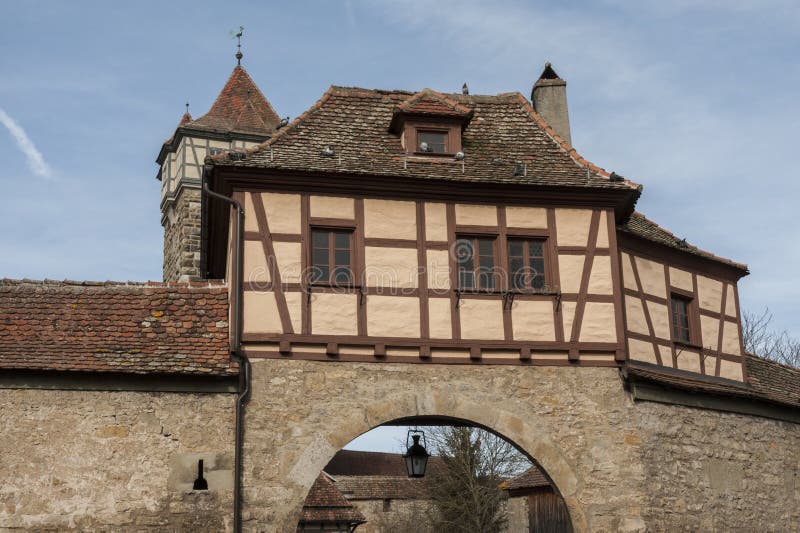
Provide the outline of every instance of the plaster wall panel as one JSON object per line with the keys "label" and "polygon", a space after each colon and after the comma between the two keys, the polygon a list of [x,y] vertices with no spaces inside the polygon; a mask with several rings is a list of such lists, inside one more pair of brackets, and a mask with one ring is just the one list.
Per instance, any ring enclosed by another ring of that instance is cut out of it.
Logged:
{"label": "plaster wall panel", "polygon": [[467,339],[503,340],[504,334],[502,304],[500,300],[489,300],[462,298],[459,308],[461,323],[461,338]]}
{"label": "plaster wall panel", "polygon": [[431,338],[438,339],[452,339],[451,303],[449,298],[431,298],[428,300],[429,314],[429,333]]}
{"label": "plaster wall panel", "polygon": [[555,212],[558,246],[587,246],[591,219],[592,211],[588,209],[575,209],[557,208]]}
{"label": "plaster wall panel", "polygon": [[403,337],[420,338],[420,308],[419,299],[415,297],[369,295],[367,299],[367,332],[369,336],[392,337]]}
{"label": "plaster wall panel", "polygon": [[721,312],[722,289],[723,287],[722,282],[698,275],[697,278],[699,304],[701,308],[710,310],[716,312]]}
{"label": "plaster wall panel", "polygon": [[570,255],[563,254],[558,256],[559,270],[559,275],[561,286],[562,293],[578,293],[580,290],[580,285],[586,258],[582,255]]}
{"label": "plaster wall panel", "polygon": [[648,362],[648,363],[657,364],[657,360],[652,343],[650,343],[637,339],[628,339],[629,357],[633,360]]}
{"label": "plaster wall panel", "polygon": [[493,206],[463,204],[456,204],[455,209],[456,219],[456,223],[460,225],[472,225],[493,226],[497,226],[497,208]]}
{"label": "plaster wall panel", "polygon": [[662,339],[671,339],[670,319],[669,310],[666,305],[650,301],[646,302],[656,336]]}
{"label": "plaster wall panel", "polygon": [[426,202],[424,207],[425,219],[425,234],[426,240],[444,242],[448,241],[448,232],[446,210],[446,205],[442,203],[436,203]]}
{"label": "plaster wall panel", "polygon": [[613,280],[611,270],[611,262],[609,256],[595,256],[593,261],[592,270],[589,281],[588,290],[589,294],[596,294],[609,295],[613,294]]}
{"label": "plaster wall panel", "polygon": [[671,286],[690,292],[693,292],[693,287],[692,274],[684,270],[672,267],[669,267],[670,282]]}
{"label": "plaster wall panel", "polygon": [[377,286],[397,288],[416,288],[418,284],[418,262],[417,249],[384,247],[376,247],[366,246],[365,251],[365,276],[368,286]]}
{"label": "plaster wall panel", "polygon": [[265,254],[264,254],[262,242],[257,241],[244,241],[244,263],[243,274],[245,282],[266,282],[270,281],[270,275]]}
{"label": "plaster wall panel", "polygon": [[513,336],[514,340],[549,341],[555,341],[555,329],[554,322],[553,303],[548,300],[525,301],[521,300],[515,302],[512,311],[512,322]]}
{"label": "plaster wall panel", "polygon": [[300,195],[294,194],[266,193],[262,193],[262,198],[264,205],[270,232],[273,233],[278,233],[301,234]]}
{"label": "plaster wall panel", "polygon": [[357,335],[357,317],[358,295],[354,294],[314,293],[311,300],[312,318],[312,325],[311,330],[313,334],[330,335]]}
{"label": "plaster wall panel", "polygon": [[663,298],[667,298],[666,277],[665,278],[664,266],[660,263],[639,257],[634,257],[634,259],[644,291],[649,294]]}
{"label": "plaster wall panel", "polygon": [[416,240],[416,207],[414,202],[387,200],[364,199],[364,208],[365,225],[364,229],[365,237],[370,238],[387,238]]}
{"label": "plaster wall panel", "polygon": [[355,220],[354,198],[327,196],[311,196],[309,200],[310,214],[311,217]]}
{"label": "plaster wall panel", "polygon": [[280,274],[282,283],[300,283],[302,276],[301,244],[288,242],[274,242],[273,245]]}
{"label": "plaster wall panel", "polygon": [[243,299],[243,331],[246,333],[283,333],[283,330],[277,306],[275,295],[272,291],[245,291]]}
{"label": "plaster wall panel", "polygon": [[508,227],[536,229],[547,229],[547,212],[546,208],[518,207],[511,206],[506,208],[506,223]]}
{"label": "plaster wall panel", "polygon": [[427,279],[428,287],[432,289],[449,290],[450,286],[450,276],[449,251],[445,250],[426,250],[427,274]]}
{"label": "plaster wall panel", "polygon": [[625,296],[627,329],[633,332],[642,334],[649,335],[649,331],[641,300],[635,297],[629,296]]}
{"label": "plaster wall panel", "polygon": [[606,303],[586,302],[583,319],[580,330],[580,341],[585,342],[617,342],[615,319],[614,303]]}

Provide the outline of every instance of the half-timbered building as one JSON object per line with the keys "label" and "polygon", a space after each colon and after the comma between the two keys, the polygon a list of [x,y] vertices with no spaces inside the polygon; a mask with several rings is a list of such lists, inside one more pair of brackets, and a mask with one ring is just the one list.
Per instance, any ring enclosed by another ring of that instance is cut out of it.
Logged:
{"label": "half-timbered building", "polygon": [[209,112],[196,120],[186,113],[158,156],[164,248],[164,283],[0,281],[0,529],[283,531],[357,525],[362,519],[345,499],[329,498],[302,510],[310,489],[332,493],[322,470],[345,444],[378,425],[472,424],[511,440],[533,461],[573,531],[779,531],[800,529],[800,372],[744,352],[738,284],[748,267],[690,245],[635,210],[643,186],[590,162],[572,146],[564,80],[547,64],[528,97],[516,92],[493,95],[333,87],[295,120],[282,120],[242,66],[237,65]]}

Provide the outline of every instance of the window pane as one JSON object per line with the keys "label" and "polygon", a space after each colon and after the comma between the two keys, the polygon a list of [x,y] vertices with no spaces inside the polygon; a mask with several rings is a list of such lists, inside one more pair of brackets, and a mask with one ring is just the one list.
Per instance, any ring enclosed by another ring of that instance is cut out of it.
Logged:
{"label": "window pane", "polygon": [[456,249],[455,251],[458,262],[463,265],[472,265],[472,258],[474,254],[473,246],[470,240],[463,239],[459,239],[456,243]]}
{"label": "window pane", "polygon": [[333,235],[335,235],[335,248],[348,249],[350,248],[350,232],[338,232]]}
{"label": "window pane", "polygon": [[474,272],[470,270],[460,269],[459,272],[459,286],[462,288],[474,288]]}
{"label": "window pane", "polygon": [[511,277],[511,286],[517,289],[521,289],[525,287],[525,269],[522,257],[509,257],[509,265]]}
{"label": "window pane", "polygon": [[[419,132],[418,136],[419,144],[419,151],[426,151],[429,153],[445,153],[446,149],[446,144],[447,134],[438,132]],[[427,150],[423,149],[423,143],[427,144]]]}
{"label": "window pane", "polygon": [[478,287],[484,289],[494,289],[494,276],[493,272],[482,269],[478,274]]}
{"label": "window pane", "polygon": [[334,271],[333,281],[336,283],[350,283],[352,275],[349,267],[337,267]]}
{"label": "window pane", "polygon": [[484,239],[478,239],[478,247],[479,255],[484,256],[493,256],[494,250],[494,240]]}
{"label": "window pane", "polygon": [[539,241],[529,241],[529,254],[531,258],[538,257],[540,258],[543,257],[543,243]]}
{"label": "window pane", "polygon": [[541,258],[532,258],[530,261],[530,265],[531,275],[539,275],[543,277],[545,273],[545,269],[544,260]]}
{"label": "window pane", "polygon": [[312,237],[313,247],[326,248],[329,246],[329,232],[325,231],[314,231]]}
{"label": "window pane", "polygon": [[329,269],[327,265],[321,266],[319,265],[315,265],[312,270],[312,281],[320,281],[327,282],[329,279]]}
{"label": "window pane", "polygon": [[541,290],[545,288],[545,277],[541,275],[537,275],[532,278],[532,288],[536,290]]}
{"label": "window pane", "polygon": [[327,248],[314,248],[313,253],[313,266],[328,266],[329,261],[328,250]]}
{"label": "window pane", "polygon": [[341,250],[337,249],[334,253],[335,255],[334,259],[337,266],[350,266],[350,250]]}
{"label": "window pane", "polygon": [[509,246],[509,256],[522,256],[524,252],[523,251],[523,242],[518,240],[510,240],[508,244]]}

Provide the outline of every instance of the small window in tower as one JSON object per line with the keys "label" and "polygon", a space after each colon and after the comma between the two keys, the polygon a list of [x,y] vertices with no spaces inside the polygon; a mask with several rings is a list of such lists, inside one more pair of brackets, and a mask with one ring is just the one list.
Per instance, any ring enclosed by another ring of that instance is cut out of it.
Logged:
{"label": "small window in tower", "polygon": [[495,239],[491,237],[481,237],[459,236],[456,242],[456,256],[458,264],[458,284],[460,289],[487,290],[494,290],[496,278],[494,255],[495,255]]}
{"label": "small window in tower", "polygon": [[544,253],[545,245],[544,239],[508,239],[508,252],[511,288],[519,290],[527,290],[540,291],[545,290],[546,284],[545,261]]}
{"label": "small window in tower", "polygon": [[421,130],[417,132],[418,142],[418,151],[425,153],[442,154],[447,153],[447,149],[448,133],[443,131],[431,131]]}

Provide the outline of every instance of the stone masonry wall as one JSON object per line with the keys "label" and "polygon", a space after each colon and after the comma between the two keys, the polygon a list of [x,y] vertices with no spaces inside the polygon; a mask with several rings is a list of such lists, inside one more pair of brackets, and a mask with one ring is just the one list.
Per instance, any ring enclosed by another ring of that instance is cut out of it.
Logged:
{"label": "stone masonry wall", "polygon": [[[90,531],[231,531],[234,442],[234,394],[210,394],[39,390],[3,389],[0,395],[0,531],[14,530],[59,531],[71,529]],[[199,459],[203,459],[209,491],[191,491]]]}
{"label": "stone masonry wall", "polygon": [[163,272],[163,281],[196,281],[204,278],[203,274],[200,270],[201,210],[201,190],[183,186],[172,204],[165,207],[167,211],[164,221]]}
{"label": "stone masonry wall", "polygon": [[617,370],[606,368],[510,367],[310,362],[279,360],[255,360],[253,366],[253,396],[247,411],[245,454],[245,531],[293,531],[304,499],[314,479],[336,451],[363,432],[397,418],[418,415],[436,415],[468,420],[492,429],[509,438],[535,458],[556,483],[569,508],[576,531],[783,531],[797,529],[800,509],[796,477],[800,453],[800,426],[765,419],[655,403],[634,403],[626,393]]}

